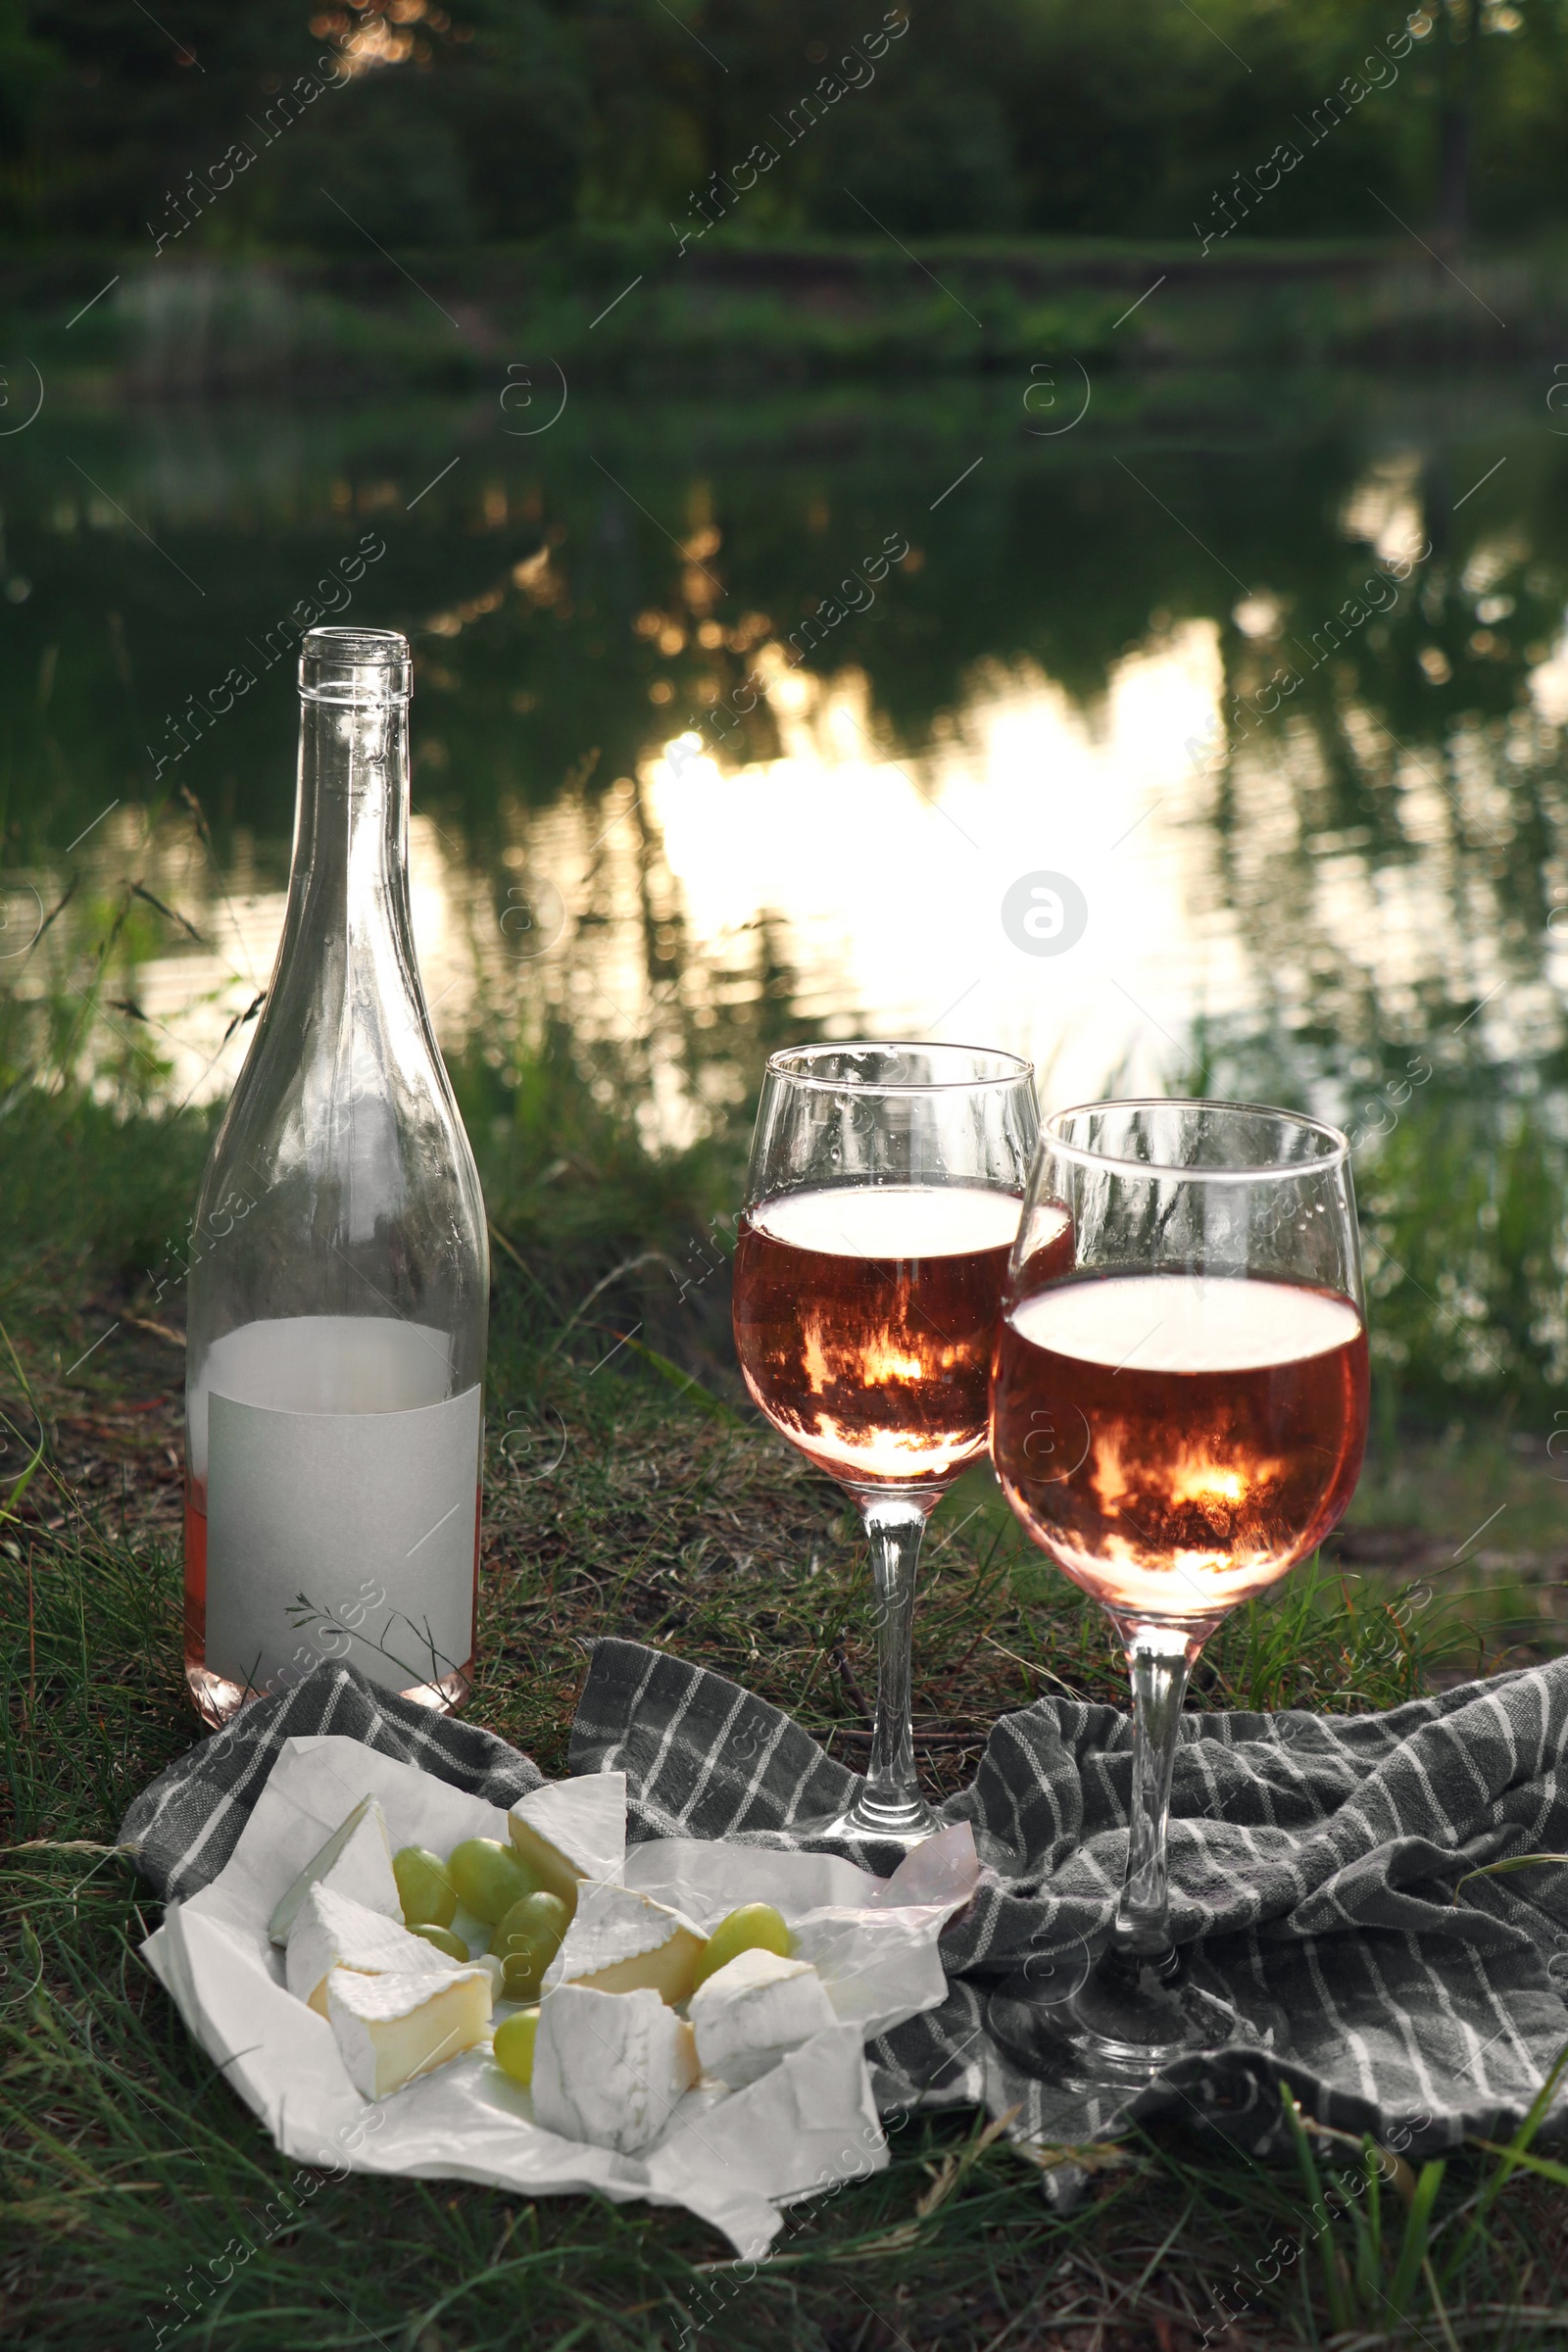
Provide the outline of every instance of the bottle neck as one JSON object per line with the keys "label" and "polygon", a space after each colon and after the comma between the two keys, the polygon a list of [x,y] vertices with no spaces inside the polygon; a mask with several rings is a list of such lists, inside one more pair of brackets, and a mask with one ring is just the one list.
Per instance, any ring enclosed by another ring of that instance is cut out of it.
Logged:
{"label": "bottle neck", "polygon": [[404,700],[328,701],[302,695],[299,792],[289,900],[267,1029],[284,1039],[298,1071],[298,1146],[345,1250],[369,1245],[379,1227],[399,1217],[411,1182],[398,1122],[412,1134],[420,1127],[415,1100],[452,1105],[419,979],[410,913],[408,879],[409,779],[408,705]]}
{"label": "bottle neck", "polygon": [[290,888],[289,918],[306,920],[318,940],[341,941],[352,962],[391,934],[401,951],[409,940],[408,862],[409,758],[407,702],[338,703],[303,698],[298,797]]}

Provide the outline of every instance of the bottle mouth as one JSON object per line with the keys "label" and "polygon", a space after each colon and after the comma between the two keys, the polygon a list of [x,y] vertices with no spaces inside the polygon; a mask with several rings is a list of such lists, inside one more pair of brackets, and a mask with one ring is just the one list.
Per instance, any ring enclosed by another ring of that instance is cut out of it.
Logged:
{"label": "bottle mouth", "polygon": [[303,638],[299,667],[299,685],[302,698],[314,702],[348,705],[407,702],[412,694],[412,657],[408,639],[399,631],[325,625],[310,629]]}

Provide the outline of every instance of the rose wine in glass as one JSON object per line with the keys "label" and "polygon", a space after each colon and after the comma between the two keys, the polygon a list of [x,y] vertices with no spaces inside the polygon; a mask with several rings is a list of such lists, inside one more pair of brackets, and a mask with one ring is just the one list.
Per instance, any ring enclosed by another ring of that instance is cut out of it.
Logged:
{"label": "rose wine in glass", "polygon": [[986,1450],[989,1379],[997,1317],[1020,1206],[1019,1195],[956,1184],[938,1187],[872,1186],[808,1189],[764,1204],[742,1223],[735,1271],[735,1319],[749,1385],[767,1416],[819,1469],[853,1486],[884,1481],[941,1490]]}
{"label": "rose wine in glass", "polygon": [[[1353,1491],[1367,1416],[1368,1353],[1364,1326],[1348,1299],[1286,1283],[1170,1273],[1070,1283],[1027,1297],[1007,1313],[999,1339],[997,1456],[1009,1498],[1028,1531],[1073,1580],[1112,1610],[1218,1615],[1268,1588],[1339,1522]],[[1027,1449],[1031,1433],[1057,1422],[1089,1436],[1086,1458],[1067,1478],[1039,1478]]]}
{"label": "rose wine in glass", "polygon": [[857,1498],[868,1533],[879,1628],[878,1698],[869,1769],[851,1806],[833,1819],[790,1823],[794,1836],[916,1842],[941,1825],[919,1792],[913,1763],[909,1701],[913,1592],[923,1525],[944,1492],[986,1451],[989,1377],[997,1321],[1037,1124],[1030,1066],[1005,1054],[938,1045],[856,1045],[807,1048],[773,1056],[766,1071],[734,1270],[734,1325],[738,1357],[751,1394],[774,1427]]}
{"label": "rose wine in glass", "polygon": [[1267,1589],[1315,1548],[1346,1512],[1360,1468],[1368,1418],[1368,1352],[1348,1148],[1338,1131],[1291,1114],[1246,1105],[1178,1102],[1102,1104],[1059,1113],[1047,1122],[1008,1281],[993,1380],[993,1454],[1005,1494],[1031,1538],[1112,1616],[1128,1655],[1134,1690],[1133,1801],[1126,1882],[1110,1932],[1071,1999],[1044,2002],[1024,1975],[992,1998],[997,2038],[1032,2070],[1091,2084],[1146,2082],[1183,2052],[1279,2032],[1191,1980],[1169,1938],[1165,1833],[1181,1700],[1193,1661],[1226,1612]]}

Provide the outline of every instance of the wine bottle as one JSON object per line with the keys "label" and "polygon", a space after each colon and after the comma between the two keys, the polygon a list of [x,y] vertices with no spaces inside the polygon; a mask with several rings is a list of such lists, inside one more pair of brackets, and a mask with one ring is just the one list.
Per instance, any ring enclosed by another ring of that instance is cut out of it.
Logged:
{"label": "wine bottle", "polygon": [[298,794],[288,902],[275,969],[252,1045],[209,1157],[195,1218],[188,1294],[185,1665],[198,1711],[216,1725],[251,1697],[286,1687],[326,1657],[433,1707],[454,1707],[467,1691],[473,1660],[488,1285],[487,1234],[476,1169],[431,1027],[413,946],[408,885],[410,648],[396,631],[319,627],[303,639]]}

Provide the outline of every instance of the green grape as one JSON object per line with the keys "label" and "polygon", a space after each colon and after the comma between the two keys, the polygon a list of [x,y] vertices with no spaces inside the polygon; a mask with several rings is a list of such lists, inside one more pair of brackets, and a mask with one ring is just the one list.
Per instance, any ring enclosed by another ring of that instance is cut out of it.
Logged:
{"label": "green grape", "polygon": [[466,1964],[469,1958],[468,1946],[448,1927],[427,1923],[421,1923],[414,1927],[412,1932],[451,1958]]}
{"label": "green grape", "polygon": [[502,1959],[504,1972],[503,1997],[515,2000],[537,1999],[543,1976],[559,1949],[569,1924],[564,1903],[555,1894],[541,1891],[528,1894],[511,1907],[497,1925],[490,1945],[491,1952]]}
{"label": "green grape", "polygon": [[493,2053],[497,2062],[512,2079],[526,2088],[531,2084],[535,2038],[540,2015],[538,2006],[518,2010],[496,2028],[493,2044]]}
{"label": "green grape", "polygon": [[434,1852],[420,1846],[404,1847],[394,1856],[392,1866],[406,1925],[412,1928],[426,1925],[448,1928],[458,1907],[458,1895],[446,1866]]}
{"label": "green grape", "polygon": [[491,1838],[469,1838],[458,1844],[447,1858],[447,1873],[465,1908],[482,1921],[493,1924],[521,1897],[536,1890],[537,1882],[511,1847]]}
{"label": "green grape", "polygon": [[746,1949],[761,1948],[788,1957],[795,1941],[781,1914],[772,1905],[757,1902],[741,1906],[726,1916],[712,1932],[697,1963],[696,1981],[699,1985]]}

